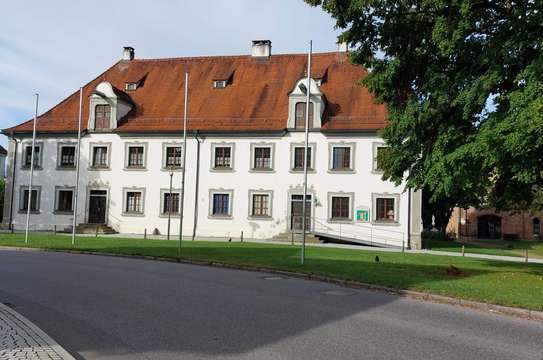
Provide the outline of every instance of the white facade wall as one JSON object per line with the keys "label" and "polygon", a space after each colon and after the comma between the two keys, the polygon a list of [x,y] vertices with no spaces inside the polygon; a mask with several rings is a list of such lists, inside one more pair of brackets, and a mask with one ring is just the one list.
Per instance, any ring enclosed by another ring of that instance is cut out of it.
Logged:
{"label": "white facade wall", "polygon": [[[239,237],[242,230],[246,238],[269,238],[290,230],[290,193],[302,194],[303,173],[291,170],[292,144],[303,144],[304,132],[287,132],[282,135],[252,136],[201,136],[197,224],[196,237]],[[315,170],[308,173],[309,194],[313,194],[312,214],[314,218],[312,226],[316,229],[328,227],[329,231],[372,236],[388,239],[392,245],[401,246],[401,241],[407,241],[409,193],[391,183],[381,180],[381,174],[373,171],[374,145],[383,141],[374,134],[339,135],[326,135],[320,132],[311,132],[309,141],[314,147]],[[182,143],[181,136],[120,136],[116,134],[91,133],[82,138],[81,151],[78,224],[88,221],[88,189],[108,190],[107,224],[121,233],[152,233],[155,228],[162,234],[166,233],[168,217],[161,215],[161,190],[169,189],[169,171],[163,168],[163,143]],[[60,186],[73,187],[75,183],[75,170],[57,170],[58,143],[75,143],[76,138],[38,138],[37,143],[42,145],[42,168],[35,170],[34,184],[40,188],[40,212],[31,215],[32,228],[51,229],[55,224],[60,228],[72,226],[72,214],[55,215],[55,188]],[[399,200],[397,210],[398,222],[393,224],[371,223],[355,224],[354,209],[360,206],[369,207],[372,218],[376,210],[371,197],[375,194],[396,195]],[[184,235],[192,236],[194,220],[197,156],[197,140],[189,136],[187,152]],[[24,147],[31,140],[26,137],[18,147],[14,199],[13,224],[16,229],[24,227],[25,213],[19,210],[21,187],[28,185],[29,171],[21,168]],[[330,144],[343,143],[352,145],[354,171],[346,173],[330,172]],[[347,193],[352,196],[351,215],[354,221],[338,223],[329,221],[329,193]],[[270,219],[255,219],[249,217],[249,194],[251,190],[272,192],[272,215]],[[210,189],[230,190],[233,194],[231,219],[220,219],[210,216]],[[251,171],[251,144],[273,144],[273,171],[264,173]],[[212,146],[221,143],[234,144],[233,171],[217,171],[212,169]],[[144,214],[140,216],[123,215],[123,192],[125,188],[144,189]],[[142,170],[125,170],[126,143],[145,143],[146,168]],[[96,143],[109,144],[110,167],[103,170],[90,170],[91,145]],[[411,215],[411,223],[416,226],[420,221],[420,204]],[[174,190],[181,187],[181,170],[173,175]],[[172,234],[179,234],[179,217],[172,217]],[[4,222],[10,219],[5,209]],[[9,201],[6,196],[6,207]]]}

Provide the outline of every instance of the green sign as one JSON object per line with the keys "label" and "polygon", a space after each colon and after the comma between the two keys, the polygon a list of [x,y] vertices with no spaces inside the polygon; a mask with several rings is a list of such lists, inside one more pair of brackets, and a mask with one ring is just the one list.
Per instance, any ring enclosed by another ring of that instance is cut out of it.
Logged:
{"label": "green sign", "polygon": [[357,209],[356,212],[356,221],[361,222],[369,222],[369,209]]}

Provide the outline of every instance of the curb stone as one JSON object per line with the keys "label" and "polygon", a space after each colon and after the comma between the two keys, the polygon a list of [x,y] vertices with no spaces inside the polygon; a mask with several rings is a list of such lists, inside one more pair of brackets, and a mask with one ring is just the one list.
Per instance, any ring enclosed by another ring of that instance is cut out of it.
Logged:
{"label": "curb stone", "polygon": [[384,286],[348,280],[344,280],[336,279],[320,275],[309,273],[294,272],[285,270],[280,270],[259,266],[243,265],[239,265],[215,261],[178,259],[166,257],[143,255],[135,255],[112,253],[105,253],[93,251],[79,250],[47,249],[41,248],[19,247],[0,246],[0,249],[29,251],[60,252],[74,254],[93,255],[158,261],[171,262],[177,262],[185,264],[233,269],[258,272],[266,272],[289,277],[324,282],[350,288],[359,289],[389,293],[402,297],[425,301],[462,307],[494,314],[502,315],[543,322],[543,312],[539,311],[517,308],[463,299],[404,289],[393,288]]}

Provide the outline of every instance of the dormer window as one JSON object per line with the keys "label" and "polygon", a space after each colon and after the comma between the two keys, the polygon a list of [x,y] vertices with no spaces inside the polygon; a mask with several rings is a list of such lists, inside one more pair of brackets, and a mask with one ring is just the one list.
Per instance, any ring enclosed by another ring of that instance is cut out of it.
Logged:
{"label": "dormer window", "polygon": [[111,113],[111,105],[107,104],[102,104],[104,105],[96,105],[95,110],[95,129],[109,129],[110,127]]}
{"label": "dormer window", "polygon": [[[305,129],[305,122],[306,102],[298,102],[297,104],[296,102],[295,113],[295,128],[298,129]],[[311,101],[309,108],[309,127],[311,127],[313,118],[313,104]]]}
{"label": "dormer window", "polygon": [[213,83],[213,87],[217,89],[222,89],[226,87],[227,85],[227,81],[225,80],[214,80]]}
{"label": "dormer window", "polygon": [[125,83],[125,90],[128,91],[135,91],[138,87],[138,83],[136,82],[129,82]]}
{"label": "dormer window", "polygon": [[[289,114],[287,122],[287,128],[299,130],[305,128],[305,122],[307,102],[307,93],[310,92],[310,98],[308,120],[308,128],[313,129],[317,129],[321,128],[325,105],[325,98],[318,85],[318,81],[312,78],[309,82],[309,87],[307,78],[303,78],[298,80],[289,94]],[[323,79],[320,76],[316,79]]]}

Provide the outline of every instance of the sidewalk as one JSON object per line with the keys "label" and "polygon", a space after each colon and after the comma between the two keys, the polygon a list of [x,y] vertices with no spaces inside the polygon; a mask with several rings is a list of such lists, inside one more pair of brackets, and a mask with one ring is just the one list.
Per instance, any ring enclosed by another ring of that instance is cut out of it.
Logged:
{"label": "sidewalk", "polygon": [[7,359],[56,360],[76,360],[58,344],[35,325],[27,319],[2,303],[0,303],[0,359]]}

